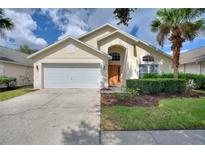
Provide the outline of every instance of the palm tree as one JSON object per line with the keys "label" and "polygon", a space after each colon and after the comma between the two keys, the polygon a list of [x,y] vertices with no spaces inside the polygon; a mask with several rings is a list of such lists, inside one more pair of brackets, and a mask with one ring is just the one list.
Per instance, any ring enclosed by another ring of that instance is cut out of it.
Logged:
{"label": "palm tree", "polygon": [[171,43],[171,48],[173,52],[173,60],[174,78],[178,79],[178,71],[180,54],[180,50],[182,47],[184,42],[187,41],[193,41],[205,27],[205,22],[203,16],[205,12],[205,9],[195,9],[187,8],[185,9],[160,9],[156,14],[156,18],[152,21],[151,28],[152,32],[157,32],[157,40],[159,44],[163,47],[165,39],[168,38],[168,39]]}
{"label": "palm tree", "polygon": [[4,12],[4,10],[2,9],[0,9],[0,34],[3,38],[5,35],[4,30],[10,30],[14,28],[14,24],[13,23],[10,19],[5,17]]}

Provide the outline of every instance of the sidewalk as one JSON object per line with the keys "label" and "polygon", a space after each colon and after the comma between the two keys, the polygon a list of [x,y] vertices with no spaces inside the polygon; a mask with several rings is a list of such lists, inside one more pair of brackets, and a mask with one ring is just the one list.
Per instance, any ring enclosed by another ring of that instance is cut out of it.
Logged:
{"label": "sidewalk", "polygon": [[101,144],[112,144],[131,145],[144,145],[148,144],[161,145],[192,145],[205,144],[205,130],[163,130],[159,131],[102,131],[101,134]]}

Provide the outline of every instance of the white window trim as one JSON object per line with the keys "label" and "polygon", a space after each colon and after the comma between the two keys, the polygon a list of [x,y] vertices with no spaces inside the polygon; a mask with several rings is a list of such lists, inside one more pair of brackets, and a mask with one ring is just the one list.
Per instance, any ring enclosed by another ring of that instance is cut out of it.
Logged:
{"label": "white window trim", "polygon": [[[157,65],[157,72],[155,73],[160,73],[160,65],[158,64],[140,64],[139,67],[139,76],[143,76],[142,75],[147,73],[150,74],[148,73],[153,73],[155,72],[151,72],[151,66],[153,65]],[[148,66],[147,67],[147,72],[140,72],[140,65]]]}

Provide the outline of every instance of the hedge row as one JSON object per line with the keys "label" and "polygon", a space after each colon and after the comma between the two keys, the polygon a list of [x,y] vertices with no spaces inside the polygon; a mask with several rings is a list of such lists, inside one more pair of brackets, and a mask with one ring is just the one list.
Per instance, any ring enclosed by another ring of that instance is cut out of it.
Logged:
{"label": "hedge row", "polygon": [[162,92],[169,93],[184,93],[186,89],[186,81],[183,79],[149,79],[130,79],[126,81],[126,84],[127,88],[138,90],[137,89],[141,90],[139,91],[145,94],[154,94]]}
{"label": "hedge row", "polygon": [[[195,86],[196,89],[200,89],[205,88],[205,75],[194,74],[188,73],[179,73],[179,79],[185,79],[188,83],[191,79],[192,81],[193,79]],[[174,77],[173,73],[161,74],[152,73],[150,74],[144,74],[142,78],[145,79],[161,78],[172,78]]]}

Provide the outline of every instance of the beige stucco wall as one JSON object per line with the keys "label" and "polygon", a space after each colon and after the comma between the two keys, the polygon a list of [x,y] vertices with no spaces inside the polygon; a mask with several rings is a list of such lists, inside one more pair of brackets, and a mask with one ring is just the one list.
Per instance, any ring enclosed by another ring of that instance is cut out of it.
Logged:
{"label": "beige stucco wall", "polygon": [[143,64],[142,58],[147,55],[150,55],[154,57],[154,61],[153,64],[158,64],[159,66],[159,73],[171,73],[172,71],[172,62],[171,58],[169,58],[166,56],[156,51],[151,48],[145,46],[141,44],[140,44],[136,46],[137,54],[137,60],[138,64]]}
{"label": "beige stucco wall", "polygon": [[200,74],[200,73],[205,74],[205,62],[202,62],[201,65],[201,73],[200,70],[200,64],[198,63],[190,63],[184,64],[179,66],[179,72],[187,73]]}
{"label": "beige stucco wall", "polygon": [[[109,49],[114,50],[119,50],[123,49],[124,50],[119,52],[124,54],[120,55],[123,57],[119,64],[123,65],[121,72],[122,73],[123,85],[125,85],[126,79],[135,78],[139,78],[139,66],[142,62],[142,57],[148,54],[152,55],[155,59],[154,63],[159,65],[161,73],[165,73],[172,72],[172,63],[171,59],[164,55],[155,51],[154,49],[146,46],[142,44],[136,44],[136,41],[134,41],[125,36],[121,35],[117,33],[100,41],[97,41],[104,36],[106,36],[116,30],[108,26],[101,29],[84,37],[80,38],[80,40],[99,50],[108,54]],[[65,41],[48,50],[43,53],[36,56],[34,60],[36,61],[34,65],[34,87],[40,89],[38,88],[43,88],[43,64],[48,63],[101,63],[103,82],[106,88],[108,83],[107,81],[108,79],[108,65],[113,63],[103,56],[96,51],[83,46],[79,44],[74,41],[70,40],[71,41]],[[114,46],[122,48],[116,48],[110,49]]]}
{"label": "beige stucco wall", "polygon": [[110,27],[105,27],[95,32],[80,39],[81,41],[86,43],[96,48],[98,47],[97,45],[97,41],[99,38],[103,38],[102,37],[107,35],[113,32],[114,31],[116,30]]}
{"label": "beige stucco wall", "polygon": [[17,80],[17,86],[30,85],[33,83],[33,67],[29,66],[26,66],[12,63],[0,62],[0,65],[4,66],[3,67],[3,75],[6,76],[11,77],[15,77]]}
{"label": "beige stucco wall", "polygon": [[109,39],[105,39],[97,44],[99,44],[99,49],[104,52],[107,53],[109,52],[109,48],[113,46],[122,46],[124,49],[125,47],[124,62],[123,61],[124,68],[122,72],[123,74],[123,82],[124,86],[125,84],[126,79],[135,78],[139,78],[139,64],[140,64],[144,63],[142,61],[143,56],[150,55],[152,55],[153,56],[155,60],[153,63],[154,64],[158,64],[160,73],[167,73],[172,72],[172,60],[166,56],[159,53],[151,48],[144,46],[140,44],[137,44],[131,40],[125,37],[118,35],[112,35],[114,36],[107,38]]}
{"label": "beige stucco wall", "polygon": [[61,43],[36,57],[34,60],[36,60],[34,64],[34,87],[35,89],[39,89],[43,88],[43,65],[46,63],[100,63],[102,68],[104,68],[104,61],[105,57],[95,51],[92,51],[88,48],[78,44],[73,41],[68,41]]}

